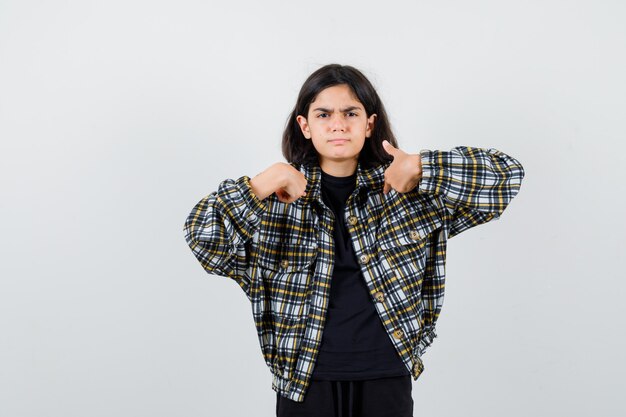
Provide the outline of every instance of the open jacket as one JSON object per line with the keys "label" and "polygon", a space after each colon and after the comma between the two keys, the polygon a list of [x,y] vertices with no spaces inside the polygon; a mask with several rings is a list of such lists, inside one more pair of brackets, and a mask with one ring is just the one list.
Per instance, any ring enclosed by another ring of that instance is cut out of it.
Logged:
{"label": "open jacket", "polygon": [[[448,239],[474,226],[498,219],[520,188],[525,171],[519,161],[496,149],[459,146],[449,150],[421,150],[422,176],[418,186],[410,192],[400,193],[393,190],[383,195],[384,172],[390,163],[367,169],[358,163],[355,190],[346,202],[345,221],[365,281],[380,318],[398,354],[416,381],[424,368],[421,356],[436,336],[435,326],[444,301],[446,245]],[[307,181],[306,195],[289,204],[280,202],[274,193],[261,202],[251,189],[248,176],[221,181],[217,190],[202,198],[191,211],[184,225],[185,238],[194,255],[208,273],[231,278],[241,287],[250,301],[263,357],[273,376],[272,389],[285,397],[298,402],[304,401],[321,341],[329,299],[334,259],[334,213],[322,202],[320,165],[292,165],[303,173]]]}

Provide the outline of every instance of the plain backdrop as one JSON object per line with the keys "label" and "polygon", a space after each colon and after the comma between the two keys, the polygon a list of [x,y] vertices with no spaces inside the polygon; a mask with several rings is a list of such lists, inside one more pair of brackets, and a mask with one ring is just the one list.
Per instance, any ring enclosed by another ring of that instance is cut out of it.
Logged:
{"label": "plain backdrop", "polygon": [[401,148],[408,153],[463,145],[497,149],[517,158],[527,171],[520,192],[498,220],[467,231],[449,241],[445,303],[438,324],[438,337],[425,355],[425,371],[413,385],[416,416],[626,416],[623,376],[625,372],[624,194],[626,138],[626,4],[621,1],[361,1],[357,2],[76,0],[56,1],[0,0],[0,256],[0,413],[3,417],[274,416],[276,397],[258,342],[249,302],[235,281],[205,273],[184,241],[183,224],[192,207],[224,179],[256,174],[283,158],[280,149],[281,134],[302,83],[311,72],[328,63],[352,64],[368,76],[384,101]]}

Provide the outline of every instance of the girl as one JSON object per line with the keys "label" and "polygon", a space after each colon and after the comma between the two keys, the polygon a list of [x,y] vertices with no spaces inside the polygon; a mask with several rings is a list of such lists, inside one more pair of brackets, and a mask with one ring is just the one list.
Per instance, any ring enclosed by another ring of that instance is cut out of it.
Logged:
{"label": "girl", "polygon": [[361,72],[350,66],[331,64],[316,70],[304,83],[283,135],[282,148],[287,163],[277,162],[251,179],[247,176],[222,181],[216,190],[199,201],[188,216],[184,228],[186,241],[206,272],[231,278],[243,289],[251,303],[263,357],[272,374],[277,416],[399,416],[413,416],[412,381],[424,371],[421,356],[436,336],[435,325],[443,303],[446,240],[467,229],[498,218],[520,188],[524,172],[519,161],[495,149],[458,146],[449,151],[422,150],[415,155],[399,150],[383,105],[373,86]]}

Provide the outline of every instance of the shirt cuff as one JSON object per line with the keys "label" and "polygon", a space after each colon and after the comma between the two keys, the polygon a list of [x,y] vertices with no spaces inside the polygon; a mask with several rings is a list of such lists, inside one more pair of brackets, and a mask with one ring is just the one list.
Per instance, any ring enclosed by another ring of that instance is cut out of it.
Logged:
{"label": "shirt cuff", "polygon": [[244,174],[235,181],[245,204],[245,208],[242,213],[247,222],[256,227],[260,224],[261,218],[267,208],[267,204],[260,200],[252,190],[250,183],[250,177]]}
{"label": "shirt cuff", "polygon": [[426,149],[422,149],[419,153],[421,158],[421,163],[422,173],[419,185],[419,190],[426,192],[434,192],[436,184],[435,183],[437,171],[438,169],[434,160],[435,156],[435,151],[430,150]]}

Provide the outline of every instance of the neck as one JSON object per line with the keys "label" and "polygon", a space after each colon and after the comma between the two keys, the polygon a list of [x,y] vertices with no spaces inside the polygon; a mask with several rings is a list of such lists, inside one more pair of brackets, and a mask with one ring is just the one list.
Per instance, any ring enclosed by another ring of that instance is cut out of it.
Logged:
{"label": "neck", "polygon": [[320,162],[320,167],[322,171],[330,175],[338,177],[346,177],[352,175],[356,172],[358,162],[357,158],[353,160],[343,161],[332,161],[326,160]]}

